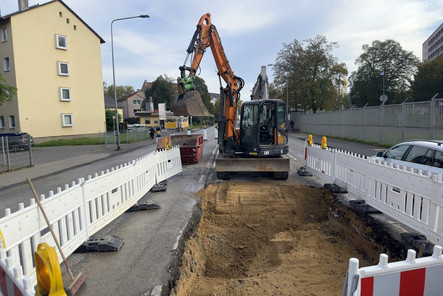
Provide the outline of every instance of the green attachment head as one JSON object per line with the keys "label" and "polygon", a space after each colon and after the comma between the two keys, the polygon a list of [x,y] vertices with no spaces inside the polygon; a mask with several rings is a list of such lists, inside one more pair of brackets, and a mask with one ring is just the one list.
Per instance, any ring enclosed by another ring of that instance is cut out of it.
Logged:
{"label": "green attachment head", "polygon": [[180,79],[180,85],[181,83],[185,91],[190,91],[195,89],[193,82],[194,82],[194,76],[188,76],[190,77],[185,77]]}

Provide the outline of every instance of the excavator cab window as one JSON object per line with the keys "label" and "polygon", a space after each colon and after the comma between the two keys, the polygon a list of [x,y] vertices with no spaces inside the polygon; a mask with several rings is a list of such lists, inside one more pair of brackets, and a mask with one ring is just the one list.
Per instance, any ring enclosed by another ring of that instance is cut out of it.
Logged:
{"label": "excavator cab window", "polygon": [[259,141],[261,145],[269,145],[274,144],[274,128],[276,124],[275,104],[272,102],[261,105],[261,113],[259,125],[260,127],[260,141]]}
{"label": "excavator cab window", "polygon": [[255,104],[253,105],[248,105],[244,104],[242,109],[241,126],[241,133],[240,131],[241,138],[241,142],[246,145],[253,146],[256,144],[257,134],[257,129],[256,129],[259,116],[258,115],[259,106]]}
{"label": "excavator cab window", "polygon": [[288,143],[287,130],[286,132],[287,127],[286,112],[286,105],[283,103],[278,102],[277,113],[277,130],[278,136],[277,138],[278,144],[284,144]]}

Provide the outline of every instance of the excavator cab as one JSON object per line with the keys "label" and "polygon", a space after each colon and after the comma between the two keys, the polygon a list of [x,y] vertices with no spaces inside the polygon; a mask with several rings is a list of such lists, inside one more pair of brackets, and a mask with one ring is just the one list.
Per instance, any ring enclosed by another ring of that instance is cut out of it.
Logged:
{"label": "excavator cab", "polygon": [[264,157],[269,157],[278,156],[288,153],[288,136],[286,122],[286,103],[280,100],[267,99],[265,100],[254,100],[243,103],[241,112],[240,125],[240,143],[239,150],[247,156]]}

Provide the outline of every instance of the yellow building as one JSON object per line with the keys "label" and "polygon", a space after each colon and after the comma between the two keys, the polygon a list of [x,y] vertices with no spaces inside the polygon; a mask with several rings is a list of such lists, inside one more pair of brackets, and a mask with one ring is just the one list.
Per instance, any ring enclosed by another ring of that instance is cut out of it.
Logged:
{"label": "yellow building", "polygon": [[36,141],[56,137],[72,137],[95,134],[105,130],[105,115],[101,58],[101,45],[105,41],[95,32],[73,11],[63,1],[55,0],[41,5],[27,7],[27,1],[19,1],[21,6],[18,12],[0,17],[0,61],[3,65],[0,70],[8,84],[17,87],[17,97],[0,105],[0,132],[18,131],[30,133]]}
{"label": "yellow building", "polygon": [[154,111],[140,111],[135,113],[135,117],[136,116],[140,118],[140,124],[142,124],[149,128],[152,127],[159,127],[168,129],[187,128],[189,125],[188,121],[188,117],[180,116],[174,116],[172,112],[166,112],[166,122],[159,119],[159,114],[158,109]]}

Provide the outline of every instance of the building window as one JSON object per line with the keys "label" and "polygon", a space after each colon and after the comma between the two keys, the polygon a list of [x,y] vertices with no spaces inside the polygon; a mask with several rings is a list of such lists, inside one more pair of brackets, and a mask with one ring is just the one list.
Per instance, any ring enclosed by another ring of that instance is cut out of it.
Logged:
{"label": "building window", "polygon": [[141,105],[141,100],[133,100],[133,104],[136,105]]}
{"label": "building window", "polygon": [[65,127],[69,127],[73,126],[73,115],[71,114],[62,114],[62,126]]}
{"label": "building window", "polygon": [[5,127],[5,125],[4,116],[0,116],[0,129],[4,129]]}
{"label": "building window", "polygon": [[60,90],[60,100],[63,101],[71,101],[71,90],[72,89],[68,88],[61,87]]}
{"label": "building window", "polygon": [[12,115],[10,115],[9,118],[9,127],[10,129],[14,129],[15,127],[15,117]]}
{"label": "building window", "polygon": [[10,64],[9,57],[7,57],[3,59],[4,66],[4,70],[5,72],[10,71]]}
{"label": "building window", "polygon": [[70,23],[70,19],[68,17],[66,20],[67,25],[68,24]]}
{"label": "building window", "polygon": [[145,124],[150,124],[150,122],[151,124],[150,119],[145,119]]}
{"label": "building window", "polygon": [[58,62],[58,74],[64,76],[69,76],[69,63],[63,62]]}
{"label": "building window", "polygon": [[67,37],[62,35],[57,35],[57,34],[55,35],[56,39],[56,48],[61,49],[67,50]]}
{"label": "building window", "polygon": [[7,40],[7,30],[6,28],[2,28],[1,31],[1,42],[6,42]]}

